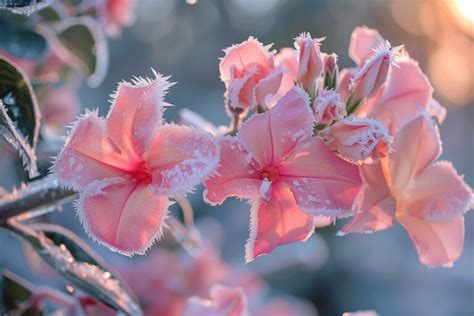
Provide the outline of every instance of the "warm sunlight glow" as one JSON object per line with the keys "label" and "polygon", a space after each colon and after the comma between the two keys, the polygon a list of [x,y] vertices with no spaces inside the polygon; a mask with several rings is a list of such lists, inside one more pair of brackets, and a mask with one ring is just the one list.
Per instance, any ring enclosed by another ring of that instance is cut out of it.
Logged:
{"label": "warm sunlight glow", "polygon": [[455,0],[455,4],[456,8],[461,16],[468,20],[469,20],[470,23],[474,23],[474,1],[470,0]]}

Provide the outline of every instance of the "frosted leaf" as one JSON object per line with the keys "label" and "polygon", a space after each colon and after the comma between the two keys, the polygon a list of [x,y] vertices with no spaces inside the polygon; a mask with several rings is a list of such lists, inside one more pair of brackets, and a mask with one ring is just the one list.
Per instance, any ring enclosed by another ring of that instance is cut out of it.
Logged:
{"label": "frosted leaf", "polygon": [[41,224],[31,225],[32,228],[17,224],[14,224],[12,229],[26,239],[41,258],[70,282],[77,287],[108,305],[126,314],[133,315],[142,315],[140,308],[133,296],[122,283],[121,280],[112,275],[105,266],[105,262],[97,255],[81,240],[71,232],[59,226],[47,224]]}
{"label": "frosted leaf", "polygon": [[38,175],[37,167],[36,162],[36,157],[35,153],[33,149],[28,143],[24,137],[18,132],[9,116],[7,114],[6,109],[1,100],[0,101],[0,134],[19,152],[24,168],[28,171],[29,177],[34,177]]}
{"label": "frosted leaf", "polygon": [[17,14],[23,14],[28,16],[35,12],[40,10],[50,5],[54,0],[0,0],[0,9],[5,9]]}

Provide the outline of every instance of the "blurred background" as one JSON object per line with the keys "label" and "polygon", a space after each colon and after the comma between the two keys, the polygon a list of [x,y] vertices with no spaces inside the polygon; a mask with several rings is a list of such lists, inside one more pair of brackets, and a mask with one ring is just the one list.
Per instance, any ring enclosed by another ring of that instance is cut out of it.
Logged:
{"label": "blurred background", "polygon": [[[376,29],[394,45],[404,44],[411,56],[418,61],[435,88],[435,98],[449,110],[441,131],[444,148],[442,159],[451,160],[470,186],[474,185],[474,0],[468,0],[257,0],[139,0],[136,25],[124,30],[121,39],[109,41],[110,64],[106,80],[97,88],[82,87],[81,98],[84,109],[99,107],[102,115],[108,112],[109,96],[116,88],[116,82],[135,76],[152,76],[151,68],[171,77],[177,84],[170,91],[167,100],[176,106],[167,109],[167,121],[179,121],[179,109],[186,108],[198,112],[217,125],[229,123],[223,105],[224,84],[219,80],[218,58],[223,56],[222,49],[253,36],[266,44],[273,43],[276,50],[291,45],[294,37],[307,30],[314,37],[326,37],[321,49],[328,53],[335,52],[339,57],[339,67],[353,67],[347,53],[351,33],[355,26],[365,25]],[[245,267],[260,273],[278,291],[292,294],[313,302],[321,315],[339,315],[348,310],[374,309],[382,315],[474,315],[474,215],[469,213],[466,217],[466,236],[464,252],[452,269],[429,269],[419,263],[414,247],[405,231],[399,226],[376,234],[334,237],[342,223],[321,229],[308,242],[280,247],[272,256],[262,257]],[[203,235],[219,240],[226,260],[237,265],[244,265],[244,244],[248,234],[249,204],[231,200],[218,207],[209,207],[203,204],[200,189],[190,197],[203,227]],[[0,265],[16,272],[24,268],[17,262],[18,251],[11,246],[15,239],[0,231]],[[64,212],[54,214],[52,221],[73,229],[83,236],[82,230],[70,207],[66,206]],[[102,247],[94,247],[110,260],[126,260]]]}

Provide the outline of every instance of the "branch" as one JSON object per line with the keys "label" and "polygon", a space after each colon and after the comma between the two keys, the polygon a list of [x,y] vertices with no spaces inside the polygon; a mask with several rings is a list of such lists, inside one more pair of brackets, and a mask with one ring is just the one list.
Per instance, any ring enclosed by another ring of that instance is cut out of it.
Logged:
{"label": "branch", "polygon": [[27,185],[23,185],[19,190],[15,190],[9,194],[0,198],[0,226],[5,224],[8,219],[39,208],[46,208],[57,205],[63,204],[77,197],[77,193],[73,191],[60,188],[56,180],[55,180],[50,177],[46,177],[42,179],[32,182]]}

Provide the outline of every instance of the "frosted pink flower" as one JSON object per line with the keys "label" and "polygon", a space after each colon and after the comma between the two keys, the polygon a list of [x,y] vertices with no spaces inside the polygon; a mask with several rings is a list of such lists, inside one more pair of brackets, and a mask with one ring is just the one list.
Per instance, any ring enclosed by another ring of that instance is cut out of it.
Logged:
{"label": "frosted pink flower", "polygon": [[258,276],[247,270],[238,270],[224,262],[215,248],[207,244],[194,258],[183,252],[172,252],[161,248],[155,249],[140,260],[129,265],[120,267],[119,271],[131,289],[138,297],[146,316],[164,315],[169,316],[175,316],[182,315],[188,298],[194,296],[208,298],[211,287],[215,284],[221,284],[233,287],[242,287],[248,296],[258,296],[265,286]]}
{"label": "frosted pink flower", "polygon": [[379,90],[381,86],[385,83],[388,73],[390,65],[392,62],[392,54],[393,50],[387,41],[386,44],[378,49],[376,54],[365,62],[365,63],[356,73],[353,79],[352,86],[352,101],[355,102],[373,97]]}
{"label": "frosted pink flower", "polygon": [[321,42],[324,39],[313,39],[309,33],[303,33],[296,38],[294,45],[298,52],[298,68],[296,76],[296,82],[301,85],[304,89],[310,93],[313,93],[315,88],[315,79],[322,73],[323,67],[323,61],[319,47]]}
{"label": "frosted pink flower", "polygon": [[[415,118],[421,112],[425,112],[436,119],[441,124],[446,114],[446,110],[433,99],[433,89],[428,79],[421,70],[417,62],[410,58],[405,50],[396,57],[397,67],[391,67],[388,77],[384,85],[377,93],[374,97],[370,99],[359,108],[357,115],[363,117],[368,116],[373,117],[385,123],[386,126],[391,134],[396,134],[397,130]],[[354,61],[360,65],[367,59],[376,54],[376,47],[382,45],[385,41],[377,31],[366,27],[359,27],[354,30],[351,38],[351,42],[349,50],[349,54]],[[340,91],[345,101],[343,92]]]}
{"label": "frosted pink flower", "polygon": [[313,233],[315,222],[314,215],[343,216],[350,214],[354,202],[361,188],[361,181],[357,167],[336,156],[320,138],[311,138],[314,122],[307,95],[300,87],[295,87],[278,102],[270,111],[251,117],[241,128],[237,138],[226,137],[221,140],[221,160],[217,173],[206,180],[204,198],[211,204],[220,204],[228,197],[233,196],[250,200],[252,204],[250,227],[250,237],[246,246],[246,261],[252,261],[257,255],[268,254],[279,245],[307,239]]}
{"label": "frosted pink flower", "polygon": [[376,53],[373,48],[379,47],[384,44],[385,40],[379,33],[377,30],[369,28],[365,26],[360,27],[356,27],[351,34],[351,38],[349,46],[349,55],[351,58],[357,65],[362,66],[365,61],[373,57]]}
{"label": "frosted pink flower", "polygon": [[280,86],[276,94],[268,98],[268,102],[267,106],[270,108],[274,106],[278,101],[282,97],[295,86],[296,76],[298,69],[298,54],[296,50],[290,47],[286,47],[281,49],[275,57],[275,64],[283,69],[283,74]]}
{"label": "frosted pink flower", "polygon": [[136,0],[102,0],[102,2],[99,6],[99,10],[102,17],[106,32],[109,36],[116,37],[121,34],[121,29],[125,27],[131,26],[135,21],[135,12]]}
{"label": "frosted pink flower", "polygon": [[470,207],[472,192],[449,162],[434,162],[439,156],[441,152],[441,146],[438,131],[431,121],[426,116],[420,116],[402,128],[395,138],[393,144],[393,150],[388,157],[381,159],[379,164],[361,165],[361,171],[367,185],[364,202],[361,206],[360,211],[351,221],[342,228],[341,233],[371,232],[382,230],[391,227],[394,221],[398,221],[408,232],[416,247],[421,263],[430,266],[451,266],[458,258],[462,252],[464,237],[464,220],[463,215]]}
{"label": "frosted pink flower", "polygon": [[371,161],[376,161],[380,158],[386,156],[389,152],[392,139],[382,124],[375,119],[367,118],[360,118],[348,117],[335,123],[329,130],[330,136],[330,148],[337,150],[345,157],[353,161],[366,161],[369,157]]}
{"label": "frosted pink flower", "polygon": [[220,285],[214,285],[210,291],[210,299],[206,299],[197,297],[191,297],[188,301],[183,315],[188,316],[249,316],[247,308],[247,298],[242,288],[233,288]]}
{"label": "frosted pink flower", "polygon": [[111,249],[126,254],[143,253],[162,233],[163,222],[167,215],[169,203],[168,196],[185,193],[206,178],[214,169],[218,162],[218,145],[210,134],[187,127],[162,123],[163,108],[167,105],[162,99],[170,85],[166,79],[155,73],[156,80],[136,78],[132,83],[120,83],[107,118],[98,117],[97,112],[89,112],[79,119],[73,128],[69,137],[54,166],[54,171],[60,184],[79,191],[80,197],[77,203],[77,213],[87,232],[100,243],[106,245]]}
{"label": "frosted pink flower", "polygon": [[225,55],[221,60],[219,66],[221,80],[225,83],[226,89],[225,95],[231,110],[239,113],[253,108],[258,105],[266,105],[266,97],[275,94],[279,89],[283,73],[283,70],[279,67],[275,67],[274,60],[275,51],[269,51],[271,45],[265,47],[256,39],[249,37],[249,39],[237,45],[234,45],[224,50]]}
{"label": "frosted pink flower", "polygon": [[397,67],[391,67],[390,76],[385,84],[374,97],[362,105],[355,114],[360,117],[372,117],[384,123],[391,135],[395,135],[399,129],[415,118],[419,113],[426,112],[430,101],[432,97],[433,89],[428,80],[419,67],[417,62],[411,59],[397,60]]}
{"label": "frosted pink flower", "polygon": [[339,120],[346,116],[346,109],[345,105],[341,99],[339,93],[332,90],[324,90],[319,93],[313,104],[316,124],[329,124],[334,121]]}

